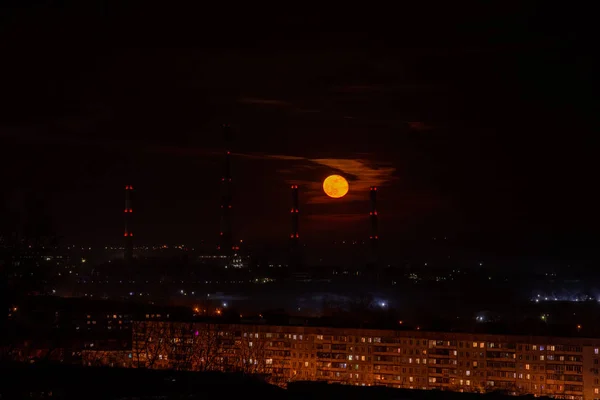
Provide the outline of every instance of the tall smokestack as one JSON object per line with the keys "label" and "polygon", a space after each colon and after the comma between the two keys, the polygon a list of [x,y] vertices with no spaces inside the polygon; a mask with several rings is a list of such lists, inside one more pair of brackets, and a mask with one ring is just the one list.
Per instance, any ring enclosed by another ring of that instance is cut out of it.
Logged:
{"label": "tall smokestack", "polygon": [[302,252],[299,243],[299,210],[298,185],[291,185],[291,198],[292,202],[290,211],[291,217],[290,249],[290,258],[289,262],[290,268],[290,272],[294,274],[301,272],[303,263],[302,258]]}
{"label": "tall smokestack", "polygon": [[299,228],[298,219],[299,215],[298,196],[298,185],[291,185],[292,197],[292,205],[290,213],[291,213],[291,219],[292,227],[290,236],[292,248],[297,248],[298,244],[299,234]]}
{"label": "tall smokestack", "polygon": [[371,227],[370,228],[370,241],[372,256],[374,261],[376,261],[378,244],[379,239],[378,226],[377,197],[377,187],[373,186],[370,189],[370,210],[369,214]]}
{"label": "tall smokestack", "polygon": [[223,124],[223,135],[225,146],[225,159],[224,170],[222,178],[221,199],[221,206],[220,239],[218,249],[227,259],[227,263],[229,263],[233,248],[232,231],[231,226],[232,192],[231,188],[232,184],[230,159],[231,153],[230,147],[232,134],[230,126],[227,124]]}
{"label": "tall smokestack", "polygon": [[131,193],[134,187],[128,184],[125,188],[125,207],[124,211],[125,227],[124,234],[125,240],[124,259],[128,262],[132,261],[133,255],[133,247],[132,216],[133,208],[132,210]]}

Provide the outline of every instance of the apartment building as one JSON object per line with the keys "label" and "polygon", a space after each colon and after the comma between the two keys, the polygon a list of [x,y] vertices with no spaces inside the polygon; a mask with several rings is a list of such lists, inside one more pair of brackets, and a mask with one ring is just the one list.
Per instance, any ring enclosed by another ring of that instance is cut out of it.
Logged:
{"label": "apartment building", "polygon": [[600,339],[494,335],[397,330],[378,330],[285,326],[142,321],[133,323],[133,349],[121,360],[129,360],[127,365],[133,367],[166,368],[201,370],[241,371],[267,375],[274,383],[283,384],[297,380],[306,380],[366,386],[381,385],[398,388],[431,389],[476,392],[499,390],[514,394],[531,394],[571,400],[600,399],[599,366]]}

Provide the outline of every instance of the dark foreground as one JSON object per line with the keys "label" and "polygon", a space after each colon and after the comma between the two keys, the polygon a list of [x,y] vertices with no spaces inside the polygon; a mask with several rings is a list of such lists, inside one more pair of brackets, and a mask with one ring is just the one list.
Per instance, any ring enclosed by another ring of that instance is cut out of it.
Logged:
{"label": "dark foreground", "polygon": [[74,366],[48,365],[5,364],[1,366],[3,383],[0,387],[0,399],[48,398],[57,399],[118,399],[122,400],[135,399],[205,399],[209,396],[225,399],[245,398],[276,399],[330,399],[334,398],[355,399],[373,398],[382,399],[447,399],[468,400],[515,399],[496,392],[484,395],[465,393],[395,389],[380,387],[362,387],[304,382],[291,383],[287,390],[265,383],[261,377],[213,372],[193,373],[175,371],[105,368],[83,368]]}

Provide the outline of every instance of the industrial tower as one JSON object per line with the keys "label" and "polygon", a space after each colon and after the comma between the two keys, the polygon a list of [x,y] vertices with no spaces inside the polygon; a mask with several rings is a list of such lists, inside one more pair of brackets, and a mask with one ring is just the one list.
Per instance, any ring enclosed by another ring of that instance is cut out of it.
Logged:
{"label": "industrial tower", "polygon": [[125,261],[130,262],[133,258],[133,247],[132,216],[133,208],[132,210],[131,193],[134,187],[128,184],[125,188],[125,198],[124,221],[125,225],[124,234],[125,239],[124,256]]}
{"label": "industrial tower", "polygon": [[298,200],[298,185],[292,185],[291,187],[292,197],[291,218],[292,227],[290,237],[291,248],[295,250],[298,246],[299,234],[299,226],[298,219],[299,215]]}
{"label": "industrial tower", "polygon": [[232,188],[231,167],[230,160],[231,152],[230,148],[232,136],[231,127],[227,124],[223,124],[223,135],[225,146],[225,158],[224,171],[221,184],[221,202],[220,206],[221,210],[220,233],[220,237],[219,244],[217,248],[226,259],[227,264],[229,265],[234,248],[232,236],[231,222],[232,196]]}
{"label": "industrial tower", "polygon": [[292,202],[290,211],[291,219],[290,248],[289,261],[290,271],[294,276],[298,277],[298,274],[302,272],[303,260],[303,254],[299,241],[299,208],[298,185],[291,185],[291,198]]}
{"label": "industrial tower", "polygon": [[379,240],[378,223],[377,198],[377,187],[373,186],[370,189],[370,209],[369,213],[370,221],[370,237],[369,235],[370,243],[370,262],[375,269],[377,269]]}

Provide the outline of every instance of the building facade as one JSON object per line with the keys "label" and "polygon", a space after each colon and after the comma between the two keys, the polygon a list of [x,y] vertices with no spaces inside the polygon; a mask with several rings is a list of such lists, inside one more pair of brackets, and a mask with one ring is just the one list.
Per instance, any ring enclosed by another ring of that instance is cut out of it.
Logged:
{"label": "building facade", "polygon": [[[133,349],[122,356],[119,364],[132,367],[167,368],[182,370],[207,370],[240,371],[265,375],[274,383],[283,385],[294,380],[322,381],[362,386],[381,385],[398,388],[433,389],[472,392],[502,391],[511,394],[529,394],[574,400],[600,399],[599,366],[600,339],[543,337],[408,331],[232,324],[220,324],[145,321],[133,323]],[[94,358],[91,352],[86,359]]]}

